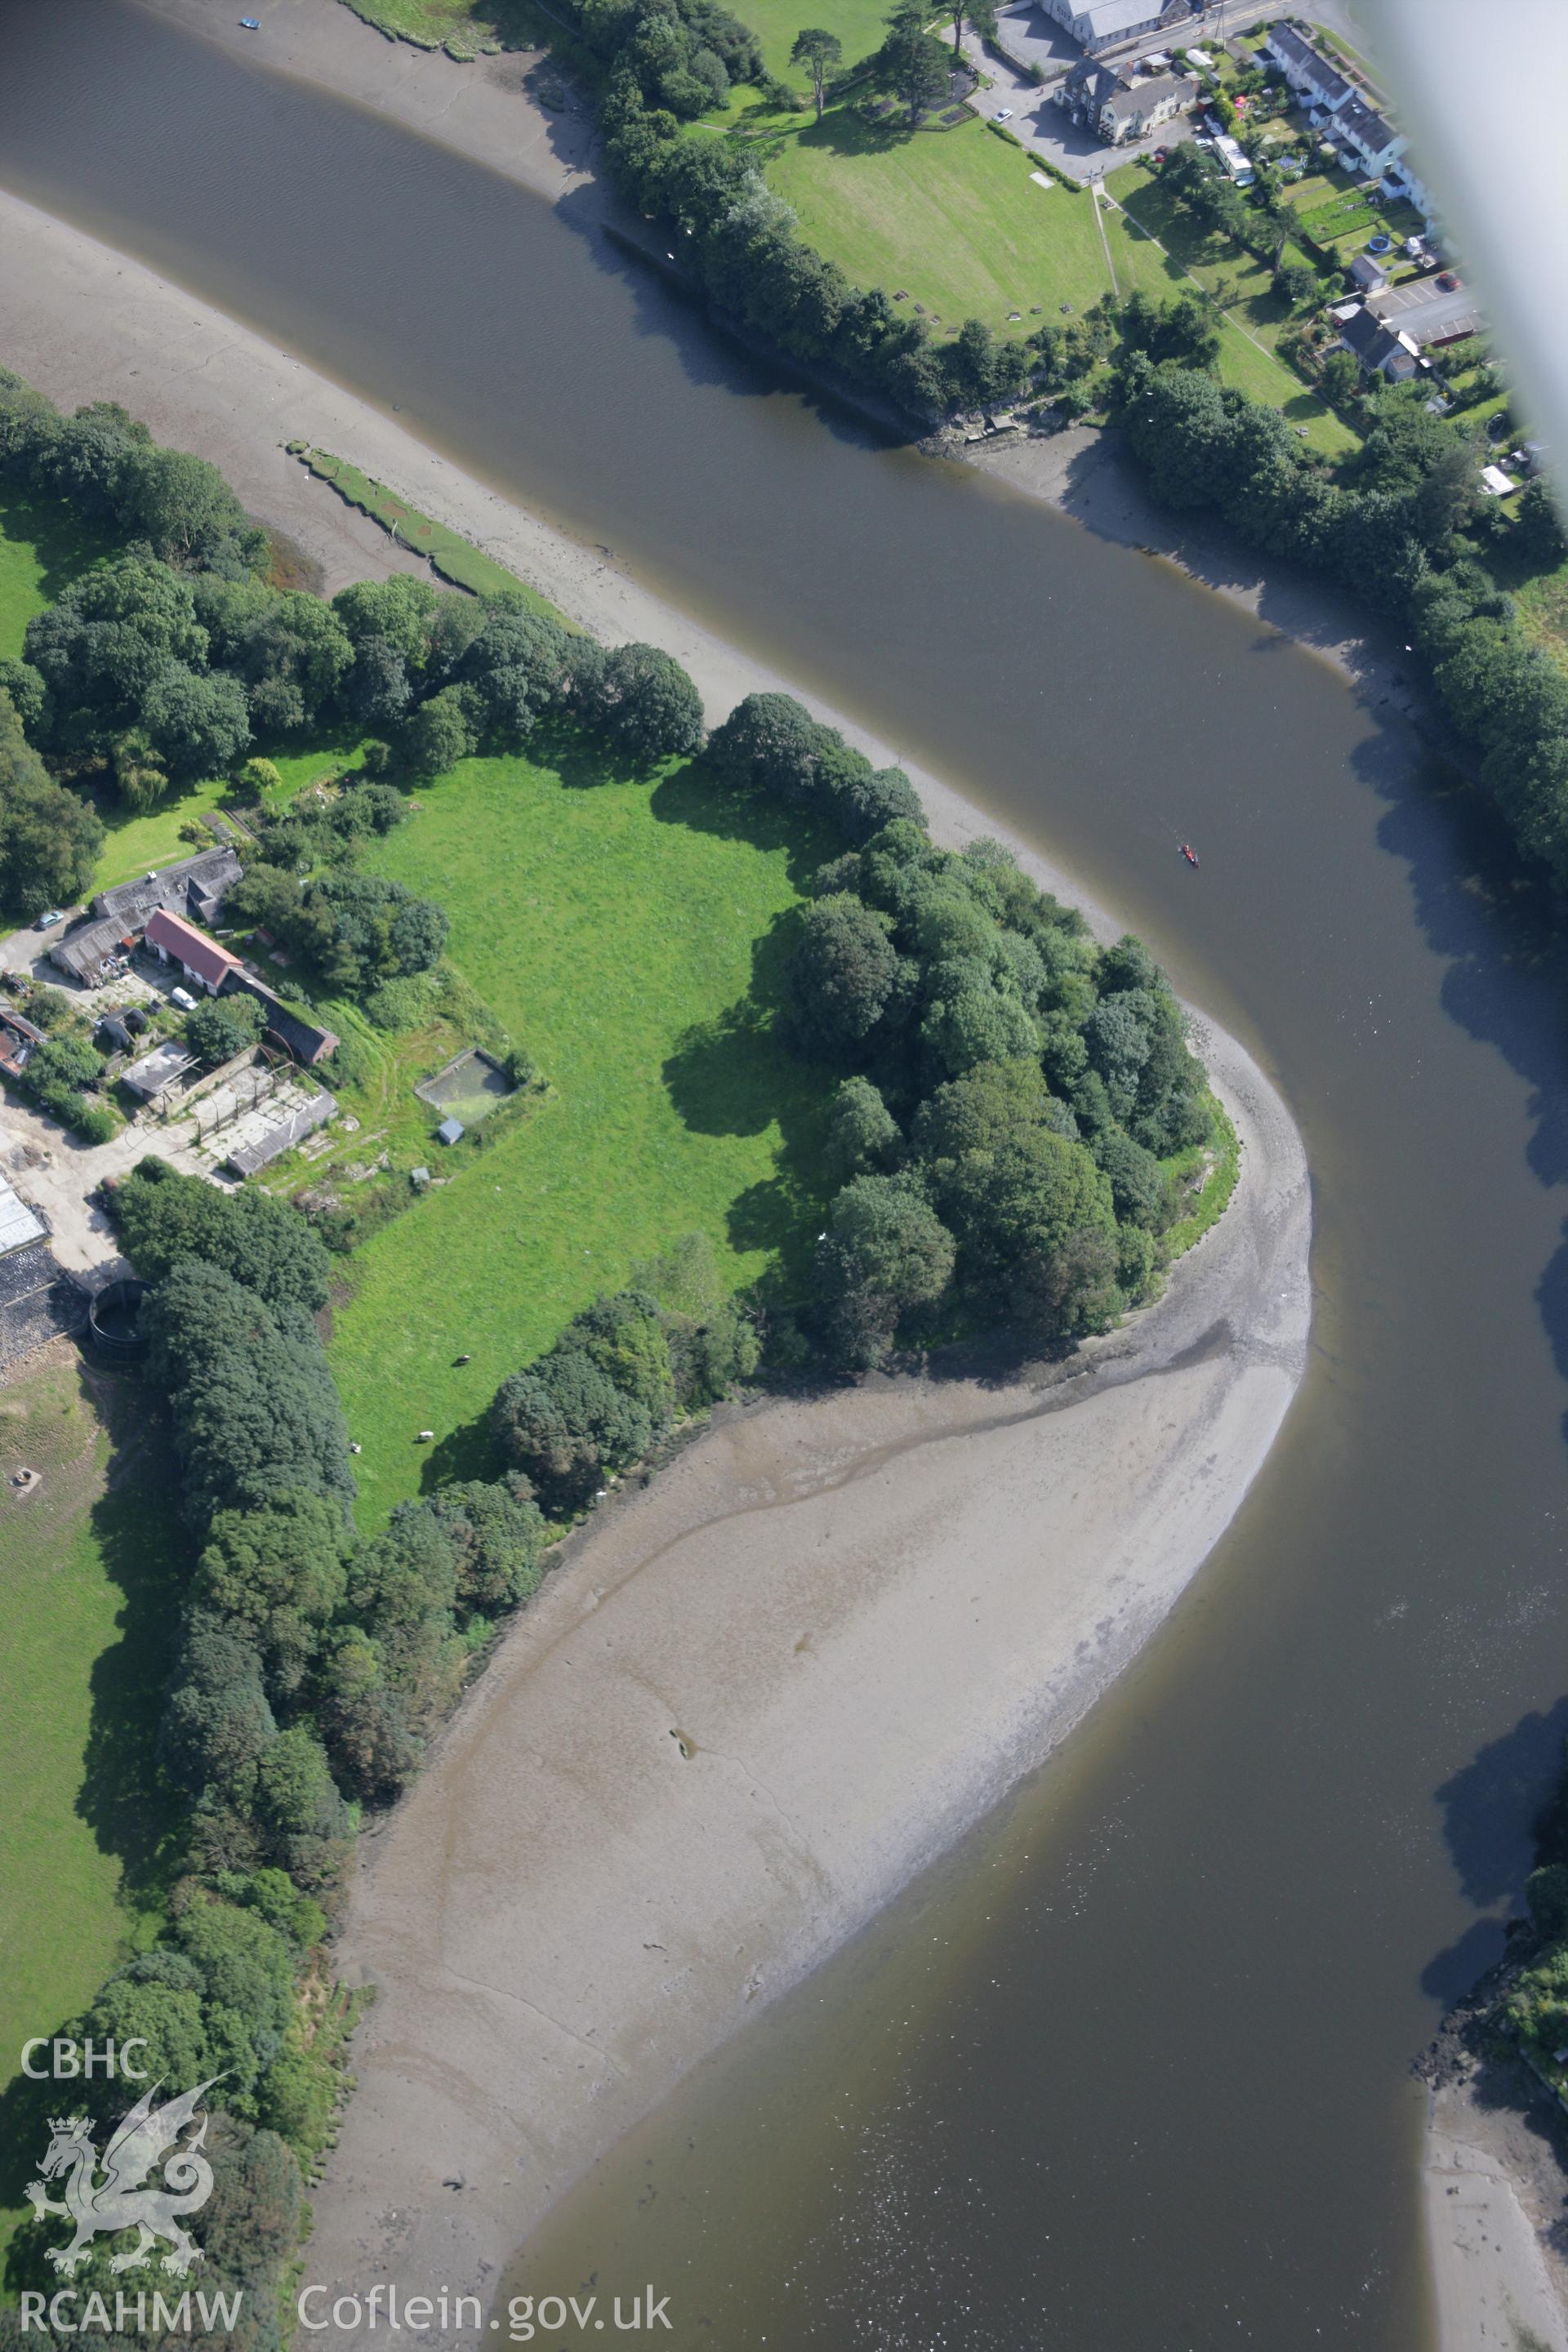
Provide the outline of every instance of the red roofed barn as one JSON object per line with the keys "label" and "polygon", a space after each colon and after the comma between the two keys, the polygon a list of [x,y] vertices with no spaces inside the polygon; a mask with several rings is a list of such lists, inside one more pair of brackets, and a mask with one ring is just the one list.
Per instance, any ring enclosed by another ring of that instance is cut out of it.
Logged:
{"label": "red roofed barn", "polygon": [[182,917],[159,907],[147,920],[144,944],[156,950],[162,961],[178,962],[187,979],[199,984],[210,994],[216,994],[228,974],[241,971],[241,961]]}

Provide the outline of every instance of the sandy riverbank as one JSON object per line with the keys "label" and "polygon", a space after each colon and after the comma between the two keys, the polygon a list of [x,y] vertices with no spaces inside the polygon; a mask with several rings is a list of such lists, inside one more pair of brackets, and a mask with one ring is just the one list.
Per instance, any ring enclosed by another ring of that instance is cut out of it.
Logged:
{"label": "sandy riverbank", "polygon": [[351,2294],[394,2278],[404,2294],[489,2286],[557,2196],[696,2063],[837,1947],[1050,1751],[1153,1632],[1224,1529],[1270,1446],[1302,1370],[1308,1324],[1309,1186],[1298,1137],[1278,1097],[1232,1041],[1211,1034],[1204,1048],[1244,1139],[1246,1180],[1229,1213],[1184,1264],[1162,1304],[1037,1385],[899,1381],[816,1403],[769,1404],[726,1419],[639,1493],[607,1506],[470,1695],[426,1777],[364,1848],[342,1958],[381,1988],[353,2053],[357,2090],[318,2203],[306,2276]]}
{"label": "sandy riverbank", "polygon": [[1568,2216],[1564,2206],[1563,2123],[1519,2060],[1472,2063],[1431,2093],[1424,2169],[1424,2190],[1441,2352],[1487,2352],[1494,2345],[1510,2352],[1568,2352]]}

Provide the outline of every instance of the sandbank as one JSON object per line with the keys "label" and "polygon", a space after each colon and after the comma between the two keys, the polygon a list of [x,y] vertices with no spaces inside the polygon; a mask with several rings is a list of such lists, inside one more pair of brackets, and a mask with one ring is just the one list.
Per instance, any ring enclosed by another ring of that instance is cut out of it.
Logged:
{"label": "sandbank", "polygon": [[403,2294],[485,2288],[560,2194],[695,2064],[840,1944],[1049,1753],[1156,1629],[1229,1521],[1275,1437],[1304,1367],[1310,1192],[1298,1138],[1279,1098],[1233,1042],[1211,1033],[1200,1042],[1243,1139],[1245,1180],[1228,1213],[1179,1268],[1165,1300],[1064,1365],[1004,1385],[903,1378],[818,1401],[767,1403],[726,1415],[643,1490],[606,1501],[465,1701],[423,1779],[363,1846],[341,1965],[379,1989],[354,2047],[355,2093],[321,2194],[305,2275],[338,2294],[395,2279]]}
{"label": "sandbank", "polygon": [[1483,2352],[1491,2346],[1537,2352],[1568,2352],[1568,2261],[1563,2252],[1564,2179],[1562,2158],[1563,2125],[1518,2060],[1478,2063],[1431,2093],[1423,2175],[1429,2251],[1437,2307],[1439,2352]]}

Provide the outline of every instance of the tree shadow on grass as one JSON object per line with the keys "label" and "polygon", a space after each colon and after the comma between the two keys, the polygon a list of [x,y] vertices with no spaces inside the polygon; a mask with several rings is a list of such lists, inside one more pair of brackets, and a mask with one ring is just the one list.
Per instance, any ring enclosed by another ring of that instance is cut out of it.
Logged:
{"label": "tree shadow on grass", "polygon": [[[132,1381],[81,1368],[83,1399],[108,1426],[112,1447],[106,1486],[89,1515],[107,1573],[123,1598],[116,1618],[119,1637],[96,1660],[90,1673],[91,1712],[75,1811],[90,1827],[99,1848],[121,1864],[122,1900],[142,1910],[154,1906],[179,1866],[183,1810],[156,1761],[157,1735],[174,1654],[184,1576],[185,1534],[165,1506],[174,1484],[166,1423],[154,1392]],[[43,2152],[47,2114],[73,2097],[71,2088],[23,2076],[0,2095],[0,2207],[17,2205]],[[64,2017],[38,2022],[59,2032]]]}
{"label": "tree shadow on grass", "polygon": [[788,878],[797,890],[805,890],[817,868],[847,846],[835,830],[801,809],[756,791],[738,791],[721,779],[707,759],[695,759],[669,771],[657,784],[649,806],[658,822],[682,825],[722,839],[743,842],[763,852],[785,851]]}
{"label": "tree shadow on grass", "polygon": [[114,551],[111,542],[75,520],[63,501],[35,498],[14,487],[0,487],[0,537],[33,547],[40,564],[39,593],[47,604],[55,603],[72,581],[100,557]]}
{"label": "tree shadow on grass", "polygon": [[[92,1711],[77,1812],[90,1825],[100,1848],[121,1860],[125,1894],[139,1900],[156,1894],[174,1866],[181,1808],[174,1791],[164,1782],[157,1760],[158,1730],[177,1642],[178,1611],[184,1586],[184,1531],[162,1506],[174,1482],[166,1427],[148,1415],[149,1391],[139,1389],[133,1397],[116,1398],[109,1407],[116,1446],[106,1490],[92,1508],[91,1524],[107,1571],[124,1597],[119,1641],[98,1658],[91,1672]],[[99,1375],[100,1399],[108,1383]]]}
{"label": "tree shadow on grass", "polygon": [[823,1163],[830,1078],[790,1052],[779,1031],[785,967],[800,933],[800,910],[781,913],[753,944],[752,984],[743,997],[715,1017],[686,1030],[663,1065],[664,1084],[682,1125],[696,1134],[757,1137],[776,1125],[780,1137],[773,1174],[744,1188],[726,1214],[727,1239],[740,1252],[767,1251],[787,1281],[803,1281],[830,1184]]}
{"label": "tree shadow on grass", "polygon": [[[488,1399],[484,1409],[472,1420],[458,1425],[426,1451],[421,1464],[419,1491],[426,1497],[454,1482],[497,1481],[506,1469],[490,1426]],[[516,1369],[521,1369],[523,1360],[521,1355]]]}

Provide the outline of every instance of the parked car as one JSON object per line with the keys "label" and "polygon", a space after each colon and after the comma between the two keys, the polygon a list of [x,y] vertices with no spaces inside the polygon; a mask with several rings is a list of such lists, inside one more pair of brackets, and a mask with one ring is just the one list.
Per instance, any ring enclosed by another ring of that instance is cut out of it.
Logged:
{"label": "parked car", "polygon": [[196,1010],[196,1000],[182,986],[175,985],[171,992],[171,1001],[181,1010],[187,1013]]}
{"label": "parked car", "polygon": [[1012,119],[1014,111],[1011,108],[1002,108],[994,114],[994,120],[999,122],[1005,122]]}
{"label": "parked car", "polygon": [[36,921],[35,928],[40,931],[46,930],[64,919],[63,910],[52,909],[40,914]]}
{"label": "parked car", "polygon": [[1169,150],[1163,145],[1153,151],[1152,160],[1157,164],[1163,164],[1167,159]]}
{"label": "parked car", "polygon": [[1437,278],[1436,284],[1443,291],[1452,291],[1460,289],[1461,281],[1458,273],[1450,269],[1442,271]]}

